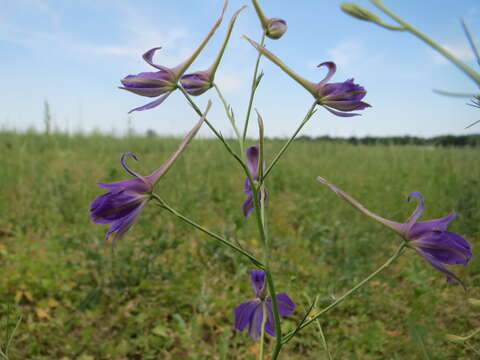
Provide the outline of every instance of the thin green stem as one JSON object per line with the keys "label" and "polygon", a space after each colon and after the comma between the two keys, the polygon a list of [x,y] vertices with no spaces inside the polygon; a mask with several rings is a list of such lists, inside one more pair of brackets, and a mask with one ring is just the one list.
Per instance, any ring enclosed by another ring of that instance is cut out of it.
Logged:
{"label": "thin green stem", "polygon": [[265,215],[262,203],[263,203],[263,193],[260,199],[259,196],[259,190],[263,192],[263,186],[255,183],[249,171],[247,169],[246,173],[248,180],[251,185],[255,216],[257,221],[258,229],[263,246],[264,269],[266,277],[268,290],[271,298],[275,325],[276,341],[273,353],[271,359],[276,360],[281,349],[282,345],[282,333],[279,313],[274,282],[269,267],[269,242],[265,227]]}
{"label": "thin green stem", "polygon": [[303,120],[300,124],[299,126],[294,133],[284,145],[277,155],[275,157],[272,162],[268,167],[265,172],[263,178],[263,182],[265,179],[276,164],[285,152],[301,130],[307,122],[308,122],[315,112],[315,108],[317,104],[318,103],[314,102],[308,111]]}
{"label": "thin green stem", "polygon": [[477,60],[477,62],[480,66],[480,54],[478,49],[475,43],[468,27],[463,19],[461,19],[461,23],[472,50]]}
{"label": "thin green stem", "polygon": [[[254,98],[257,86],[258,86],[257,81],[258,72],[260,60],[262,56],[262,52],[258,52],[254,70],[249,101],[246,116],[243,133],[242,140],[243,144],[245,145],[247,131]],[[264,30],[261,40],[260,45],[264,46],[266,34]]]}
{"label": "thin green stem", "polygon": [[274,282],[269,266],[269,243],[264,224],[264,214],[262,217],[262,210],[263,194],[260,200],[258,190],[262,191],[262,187],[256,187],[249,172],[247,170],[247,176],[252,186],[254,209],[257,221],[258,228],[264,248],[264,269],[267,281],[267,285],[270,295],[272,301],[272,305],[275,325],[276,341],[273,353],[271,359],[276,360],[281,349],[282,345],[282,333],[279,313]]}
{"label": "thin green stem", "polygon": [[264,346],[265,330],[265,326],[267,318],[267,312],[266,305],[264,304],[262,304],[263,310],[262,308],[263,314],[262,323],[261,325],[260,342],[259,356],[259,360],[263,360],[264,352]]}
{"label": "thin green stem", "polygon": [[478,350],[473,346],[471,344],[467,342],[464,346],[469,349],[476,353],[479,357],[480,355],[480,351]]}
{"label": "thin green stem", "polygon": [[268,24],[267,23],[267,18],[264,14],[257,0],[252,0],[252,2],[256,11],[260,21],[263,28],[266,29]]}
{"label": "thin green stem", "polygon": [[423,41],[428,45],[440,53],[448,59],[458,67],[468,76],[473,80],[480,86],[480,73],[476,72],[473,68],[464,63],[454,56],[451,53],[421,32],[413,26],[398,16],[382,4],[381,0],[370,0],[374,5],[386,14],[403,26],[407,30],[419,38]]}
{"label": "thin green stem", "polygon": [[233,29],[236,20],[240,12],[244,10],[247,6],[245,5],[235,12],[230,21],[224,41],[220,50],[214,62],[210,68],[209,67],[209,71],[212,75],[212,77],[215,73],[223,56],[225,50]]}
{"label": "thin green stem", "polygon": [[224,107],[227,117],[229,120],[236,135],[239,142],[240,148],[240,152],[242,155],[244,151],[243,148],[243,141],[240,133],[236,125],[232,110],[228,103],[226,101],[223,95],[218,86],[214,83],[213,85]]}
{"label": "thin green stem", "polygon": [[480,333],[480,328],[478,328],[469,335],[468,334],[468,338],[470,338],[474,336],[479,333]]}
{"label": "thin green stem", "polygon": [[316,319],[316,323],[318,327],[319,331],[322,341],[324,348],[327,354],[329,360],[333,360],[332,356],[329,350],[328,344],[326,340],[326,338],[324,334],[323,329],[318,319]]}
{"label": "thin green stem", "polygon": [[[237,161],[247,174],[248,176],[248,168],[240,157],[235,152],[222,136],[205,117],[205,123],[209,126],[212,131],[217,137],[224,145],[226,149]],[[203,117],[203,113],[200,109],[191,98],[190,96],[183,88],[179,87],[180,90],[194,110],[197,114]]]}
{"label": "thin green stem", "polygon": [[[328,312],[337,306],[345,300],[351,295],[361,288],[375,277],[389,266],[402,254],[407,244],[403,243],[396,251],[393,256],[388,259],[385,263],[359,283],[349,290],[343,295],[337,299],[332,303],[320,311],[316,315],[299,326],[299,330],[303,329],[324,314]],[[285,336],[284,344],[291,340],[293,331]]]}
{"label": "thin green stem", "polygon": [[262,268],[265,266],[257,259],[252,255],[238,246],[230,242],[219,235],[214,233],[193,221],[180,213],[176,210],[171,207],[161,198],[156,193],[152,193],[151,197],[158,201],[159,205],[183,221],[194,227],[199,230],[205,233],[216,240],[220,242],[224,245],[234,250],[248,258],[253,262],[255,266]]}

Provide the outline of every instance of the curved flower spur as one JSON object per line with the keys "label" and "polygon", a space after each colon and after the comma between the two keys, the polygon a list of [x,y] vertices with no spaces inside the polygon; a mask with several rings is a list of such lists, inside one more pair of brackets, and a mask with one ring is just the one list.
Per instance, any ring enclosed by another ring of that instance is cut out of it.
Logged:
{"label": "curved flower spur", "polygon": [[[234,314],[234,329],[241,331],[248,327],[248,333],[254,340],[259,337],[263,324],[265,327],[265,331],[272,336],[276,336],[275,331],[273,310],[271,297],[266,295],[265,272],[262,270],[251,270],[250,275],[252,286],[256,296],[255,299],[245,302],[236,307]],[[284,317],[293,313],[295,307],[294,303],[286,293],[278,293],[276,296],[279,314]],[[266,313],[266,321],[263,319]]]}
{"label": "curved flower spur", "polygon": [[198,47],[188,59],[175,67],[171,68],[153,63],[153,57],[156,51],[162,48],[160,47],[152,48],[143,55],[143,59],[150,65],[159,70],[156,72],[143,72],[136,75],[129,75],[120,81],[124,85],[120,89],[126,90],[145,97],[158,97],[157,99],[145,105],[130,110],[129,113],[136,111],[141,111],[153,108],[160,105],[178,86],[177,82],[200,53],[213,35],[221,23],[229,1],[225,0],[223,9],[221,15],[212,28]]}
{"label": "curved flower spur", "polygon": [[233,29],[235,23],[238,16],[247,6],[243,6],[233,14],[231,19],[221,48],[214,62],[207,70],[203,70],[183,75],[180,80],[180,83],[182,87],[189,95],[198,96],[207,91],[214,86],[214,82],[215,74],[222,58]]}
{"label": "curved flower spur", "polygon": [[446,274],[449,281],[457,281],[465,288],[464,283],[452,272],[445,267],[445,265],[455,265],[460,264],[467,265],[472,256],[471,245],[465,238],[460,235],[447,230],[448,225],[454,218],[457,215],[453,212],[447,216],[442,218],[418,222],[424,210],[424,199],[422,194],[418,192],[412,192],[408,198],[415,197],[420,199],[415,210],[405,223],[400,223],[386,219],[370,211],[349,195],[322,177],[317,177],[317,180],[326,185],[332,190],[341,198],[366,215],[396,232],[405,240],[407,246],[415,250],[432,266]]}
{"label": "curved flower spur", "polygon": [[90,216],[93,223],[98,224],[112,223],[105,236],[107,241],[111,234],[115,233],[112,241],[114,242],[120,238],[134,223],[143,208],[150,199],[153,189],[162,176],[164,176],[182,153],[201,127],[211,106],[210,100],[203,115],[194,127],[190,131],[183,140],[178,148],[163,165],[147,176],[143,176],[130,169],[125,162],[127,156],[133,157],[136,161],[138,159],[133,153],[127,152],[121,156],[121,165],[135,179],[124,180],[111,183],[105,183],[97,182],[97,185],[106,188],[108,192],[97,197],[90,205]]}
{"label": "curved flower spur", "polygon": [[349,79],[343,82],[335,83],[328,83],[335,73],[336,69],[335,63],[329,61],[319,64],[318,67],[325,66],[328,68],[328,72],[324,79],[317,83],[312,82],[303,78],[287,66],[275,55],[264,47],[244,35],[243,37],[260,52],[278,66],[291,77],[311,93],[316,100],[318,104],[322,106],[330,112],[337,116],[344,117],[348,117],[361,115],[357,113],[350,113],[353,111],[363,110],[372,106],[362,101],[366,94],[366,90],[361,86],[353,82],[353,79]]}

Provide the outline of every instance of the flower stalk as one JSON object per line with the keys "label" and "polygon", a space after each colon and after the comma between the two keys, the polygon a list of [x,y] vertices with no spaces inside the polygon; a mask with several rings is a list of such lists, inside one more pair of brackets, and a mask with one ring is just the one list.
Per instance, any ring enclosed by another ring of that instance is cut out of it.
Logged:
{"label": "flower stalk", "polygon": [[[245,148],[246,136],[248,128],[251,111],[256,90],[263,76],[262,72],[259,76],[258,73],[259,65],[262,54],[260,51],[257,55],[254,71],[253,75],[251,88],[247,110],[244,126],[242,138],[243,148]],[[261,39],[260,46],[264,46],[266,34],[264,30]]]}
{"label": "flower stalk", "polygon": [[243,150],[243,142],[242,137],[238,128],[236,125],[234,114],[232,109],[225,99],[219,87],[214,82],[213,86],[215,89],[224,107],[226,115],[230,122],[234,131],[238,141],[239,141],[240,151],[243,155],[244,148]]}
{"label": "flower stalk", "polygon": [[262,183],[269,174],[273,168],[283,155],[295,139],[298,134],[310,119],[315,113],[317,104],[316,100],[309,109],[299,126],[293,134],[288,140],[277,154],[270,165],[267,168],[262,179]]}
{"label": "flower stalk", "polygon": [[[382,265],[376,270],[348,291],[343,295],[337,299],[332,303],[317,313],[317,314],[306,321],[298,327],[298,331],[299,331],[309,325],[316,320],[333,309],[340,304],[357,291],[370,282],[370,281],[387,268],[397,259],[401,256],[406,246],[403,242],[391,257]],[[283,344],[287,343],[293,338],[294,332],[289,332],[291,333],[286,334]]]}
{"label": "flower stalk", "polygon": [[243,249],[225,239],[220,235],[216,234],[183,215],[173,208],[168,205],[158,194],[152,193],[152,198],[155,199],[160,207],[168,211],[175,216],[185,222],[199,230],[205,233],[217,241],[241,254],[251,260],[254,265],[258,267],[263,269],[264,265],[257,259],[252,255]]}
{"label": "flower stalk", "polygon": [[370,0],[371,3],[375,5],[375,6],[400,24],[408,31],[423,41],[428,45],[440,53],[458,67],[468,76],[480,87],[480,73],[476,71],[453,55],[447,50],[438,44],[423,33],[417,29],[412,25],[404,20],[393,12],[384,5],[381,0]]}

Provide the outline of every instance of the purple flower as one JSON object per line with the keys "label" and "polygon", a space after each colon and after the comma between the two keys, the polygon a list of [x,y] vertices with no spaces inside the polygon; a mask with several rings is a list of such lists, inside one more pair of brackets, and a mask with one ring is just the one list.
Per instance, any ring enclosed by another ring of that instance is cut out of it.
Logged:
{"label": "purple flower", "polygon": [[[251,270],[250,275],[252,285],[256,295],[255,299],[243,303],[236,307],[234,314],[234,329],[241,331],[248,327],[248,333],[253,339],[257,339],[260,335],[264,317],[266,312],[265,331],[272,336],[275,336],[275,322],[273,312],[272,301],[271,297],[266,295],[265,272],[262,270]],[[278,307],[279,315],[284,317],[293,313],[295,307],[294,303],[286,293],[278,293],[276,296]]]}
{"label": "purple flower", "polygon": [[[247,164],[248,170],[251,176],[253,181],[257,181],[259,174],[259,163],[260,151],[259,146],[252,146],[246,149]],[[244,215],[247,216],[251,213],[254,208],[253,197],[253,192],[252,185],[246,176],[244,183],[244,191],[247,197],[242,206]],[[264,190],[264,201],[266,201],[267,194]],[[261,191],[258,191],[259,201],[261,196]]]}
{"label": "purple flower", "polygon": [[432,266],[446,274],[449,281],[455,280],[461,283],[465,287],[464,283],[453,273],[444,266],[461,264],[466,265],[473,256],[469,242],[465,238],[460,235],[447,230],[447,226],[454,218],[456,214],[452,213],[445,217],[437,219],[424,221],[417,221],[423,213],[424,209],[424,199],[421,193],[417,192],[412,192],[408,198],[415,197],[420,199],[415,210],[405,223],[400,223],[383,218],[367,209],[361,204],[346,193],[331,183],[320,177],[316,177],[319,181],[327,185],[341,198],[349,203],[355,208],[370,217],[391,229],[403,237],[410,247],[419,253]]}
{"label": "purple flower", "polygon": [[130,110],[129,113],[136,111],[141,111],[153,108],[160,105],[178,86],[177,83],[179,79],[185,72],[202,50],[221,23],[229,0],[225,0],[224,6],[221,15],[202,42],[189,58],[176,67],[170,68],[153,63],[153,57],[155,53],[161,47],[156,47],[149,50],[143,55],[143,59],[150,65],[159,70],[156,72],[143,72],[136,75],[129,75],[121,80],[123,87],[120,88],[134,93],[138,95],[149,97],[158,97],[157,99],[145,105]]}
{"label": "purple flower", "polygon": [[127,165],[125,160],[127,156],[137,159],[133,153],[127,152],[121,156],[121,165],[134,179],[125,180],[111,183],[103,183],[97,182],[97,185],[107,189],[109,191],[97,197],[90,205],[90,216],[93,223],[98,224],[112,223],[106,234],[106,241],[114,232],[113,242],[119,239],[134,223],[143,208],[150,199],[155,185],[160,179],[171,167],[175,161],[185,149],[202,125],[212,103],[209,103],[204,114],[192,130],[187,135],[182,142],[179,147],[170,157],[166,162],[151,174],[147,176],[143,176],[130,169]]}
{"label": "purple flower", "polygon": [[179,67],[173,68],[172,69],[153,63],[152,59],[157,50],[161,49],[160,47],[156,47],[143,54],[143,59],[149,64],[160,71],[154,72],[143,72],[136,75],[129,75],[121,80],[123,87],[120,88],[134,93],[138,95],[149,97],[159,97],[159,98],[145,105],[130,110],[129,113],[136,111],[141,111],[153,108],[159,105],[176,89],[177,85],[178,74]]}
{"label": "purple flower", "polygon": [[366,96],[366,90],[361,86],[354,83],[353,78],[339,83],[328,83],[336,71],[336,65],[332,62],[324,62],[317,66],[328,66],[328,72],[324,79],[317,83],[314,83],[305,79],[296,73],[286,65],[275,55],[264,47],[245,36],[243,37],[248,41],[260,52],[268,58],[312,94],[318,104],[322,106],[335,115],[343,117],[349,117],[359,115],[350,111],[362,110],[371,106],[361,100]]}
{"label": "purple flower", "polygon": [[317,66],[327,66],[328,72],[324,79],[315,85],[315,92],[317,95],[317,102],[335,115],[343,117],[351,117],[359,114],[349,112],[352,111],[362,110],[371,106],[363,101],[361,101],[366,94],[365,88],[353,82],[353,79],[346,80],[345,82],[335,83],[328,83],[336,71],[336,66],[334,62],[324,62]]}

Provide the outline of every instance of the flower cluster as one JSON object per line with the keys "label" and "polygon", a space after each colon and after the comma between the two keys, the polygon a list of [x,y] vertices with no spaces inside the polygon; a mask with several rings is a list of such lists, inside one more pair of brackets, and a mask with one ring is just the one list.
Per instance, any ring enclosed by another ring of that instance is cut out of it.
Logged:
{"label": "flower cluster", "polygon": [[[258,43],[245,36],[243,37],[258,51],[257,64],[254,74],[251,95],[242,137],[236,126],[232,110],[226,102],[214,81],[216,73],[238,16],[245,6],[237,10],[231,18],[223,43],[212,65],[205,70],[185,73],[221,24],[228,4],[226,0],[221,15],[192,55],[182,63],[172,68],[157,64],[152,60],[159,47],[152,48],[143,55],[143,59],[158,71],[152,72],[142,72],[124,77],[121,81],[123,89],[141,96],[156,99],[131,111],[141,111],[154,108],[164,102],[164,100],[178,88],[201,118],[166,162],[148,176],[142,176],[127,166],[126,157],[137,159],[135,154],[126,151],[120,158],[121,166],[134,178],[110,183],[96,183],[108,191],[95,199],[90,206],[90,217],[95,224],[111,224],[106,233],[106,240],[113,236],[114,243],[132,226],[147,203],[154,197],[162,207],[184,221],[245,256],[260,270],[250,270],[250,277],[256,298],[239,304],[234,311],[234,329],[241,331],[247,329],[250,336],[255,339],[265,332],[276,338],[274,360],[283,344],[317,317],[307,314],[295,330],[282,339],[280,318],[293,314],[296,305],[286,293],[275,293],[269,261],[269,240],[266,229],[266,212],[264,208],[267,198],[264,182],[269,172],[319,106],[338,117],[351,117],[371,106],[363,100],[367,93],[364,87],[354,82],[353,78],[340,82],[331,82],[337,68],[335,62],[327,61],[317,65],[328,72],[320,82],[312,82],[300,76],[263,45],[266,38],[279,39],[287,32],[287,23],[284,19],[266,17],[257,0],[252,1],[263,31],[262,40]],[[177,212],[153,192],[156,185],[183,153],[204,122],[207,124],[245,171],[244,191],[246,198],[241,207],[246,218],[256,208],[260,238],[263,243],[263,262],[258,260],[246,250],[217,235]],[[256,74],[261,56],[266,57],[310,93],[314,98],[313,105],[296,131],[283,147],[265,172],[263,122],[259,116],[259,145],[246,147],[246,137],[249,117],[255,92],[263,75]],[[408,197],[418,199],[418,204],[412,215],[403,223],[383,218],[369,210],[345,192],[322,177],[318,177],[319,182],[325,184],[341,198],[366,215],[394,231],[404,239],[398,251],[399,255],[407,247],[413,249],[428,263],[445,274],[450,281],[456,281],[465,286],[461,279],[446,267],[450,265],[467,265],[473,255],[470,243],[462,236],[446,229],[455,216],[454,212],[442,218],[425,221],[418,221],[424,210],[424,199],[421,193],[413,192]],[[203,113],[190,97],[202,95],[213,87],[217,90],[238,138],[240,151],[236,152],[206,118],[211,102]],[[370,21],[378,21],[371,13],[353,4],[344,4],[343,9],[357,18]],[[324,312],[335,306],[384,268],[382,268],[328,306]]]}

